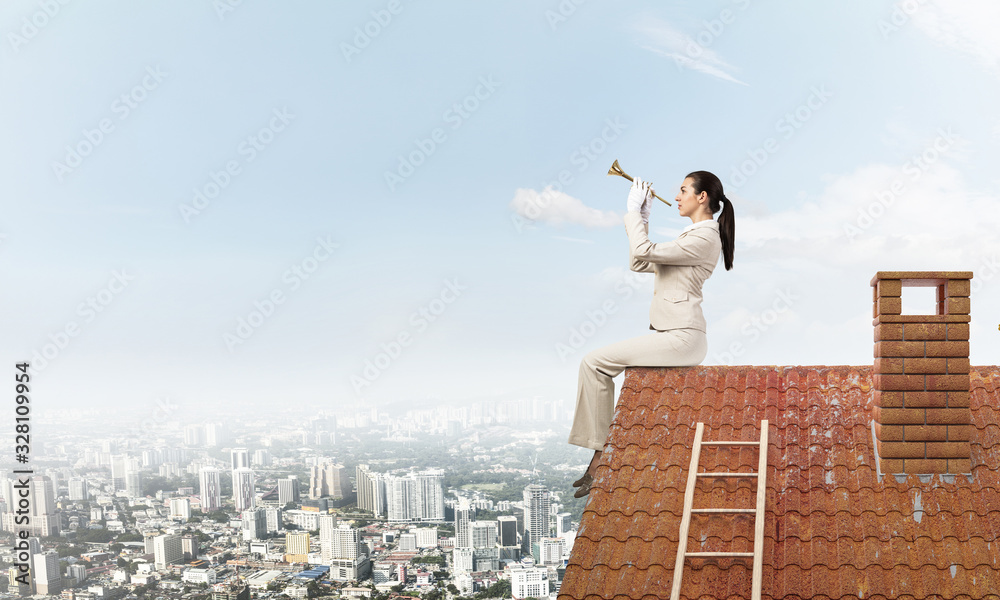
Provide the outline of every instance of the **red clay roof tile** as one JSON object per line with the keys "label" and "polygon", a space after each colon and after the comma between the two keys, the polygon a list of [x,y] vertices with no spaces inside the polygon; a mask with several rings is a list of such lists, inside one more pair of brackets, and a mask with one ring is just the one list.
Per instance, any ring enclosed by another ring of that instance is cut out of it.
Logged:
{"label": "red clay roof tile", "polygon": [[[758,440],[760,419],[769,419],[763,598],[801,599],[880,598],[1000,598],[1000,366],[971,368],[971,475],[880,477],[871,444],[872,368],[850,366],[766,367],[700,367],[628,369],[611,430],[559,595],[566,599],[632,599],[669,597],[695,422],[706,423],[705,439]],[[684,598],[749,598],[751,571],[749,559],[700,558],[687,561],[682,589]],[[749,516],[693,515],[688,545],[691,551],[751,551],[754,524]],[[695,506],[754,506],[754,482],[728,478],[700,478]],[[703,447],[699,470],[756,472],[757,450],[749,447]]]}

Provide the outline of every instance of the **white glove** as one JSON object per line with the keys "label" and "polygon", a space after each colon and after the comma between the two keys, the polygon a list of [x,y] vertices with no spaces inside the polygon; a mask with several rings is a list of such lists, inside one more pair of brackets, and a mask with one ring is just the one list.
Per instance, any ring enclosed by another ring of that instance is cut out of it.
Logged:
{"label": "white glove", "polygon": [[642,181],[640,177],[635,177],[628,196],[627,203],[627,211],[631,212],[640,210],[649,193],[649,183]]}
{"label": "white glove", "polygon": [[644,224],[648,224],[654,191],[651,184],[647,183],[648,187],[648,192],[640,209],[640,213]]}

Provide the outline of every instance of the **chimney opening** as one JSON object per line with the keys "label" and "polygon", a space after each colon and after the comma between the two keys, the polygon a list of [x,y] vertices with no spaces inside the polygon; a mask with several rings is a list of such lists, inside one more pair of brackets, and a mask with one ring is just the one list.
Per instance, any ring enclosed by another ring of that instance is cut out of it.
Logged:
{"label": "chimney opening", "polygon": [[933,315],[944,314],[941,312],[941,304],[939,296],[941,286],[928,287],[924,286],[902,286],[902,303],[901,314],[906,315]]}

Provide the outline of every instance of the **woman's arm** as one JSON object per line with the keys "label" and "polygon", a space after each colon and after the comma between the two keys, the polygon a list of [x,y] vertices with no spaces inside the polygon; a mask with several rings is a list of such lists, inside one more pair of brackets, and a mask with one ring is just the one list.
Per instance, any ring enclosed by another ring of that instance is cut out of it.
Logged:
{"label": "woman's arm", "polygon": [[695,265],[705,263],[717,249],[718,242],[693,232],[679,238],[675,241],[655,244],[649,241],[646,229],[643,225],[640,213],[636,211],[631,211],[626,213],[624,218],[630,245],[630,254],[633,261],[649,263],[684,265]]}
{"label": "woman's arm", "polygon": [[[636,258],[632,252],[632,246],[630,242],[630,249],[629,253],[630,263],[630,270],[636,272],[655,272],[653,265],[649,262]],[[648,223],[643,223],[643,229],[648,237]]]}

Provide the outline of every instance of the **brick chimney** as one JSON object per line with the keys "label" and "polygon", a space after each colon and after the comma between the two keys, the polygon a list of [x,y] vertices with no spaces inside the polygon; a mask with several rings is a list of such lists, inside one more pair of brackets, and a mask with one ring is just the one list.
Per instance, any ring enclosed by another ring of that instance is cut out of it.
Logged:
{"label": "brick chimney", "polygon": [[[873,417],[882,472],[893,474],[970,473],[971,469],[970,433],[971,429],[969,357],[970,287],[971,271],[878,271],[872,280],[874,308]],[[936,314],[902,315],[902,287],[936,287]]]}

